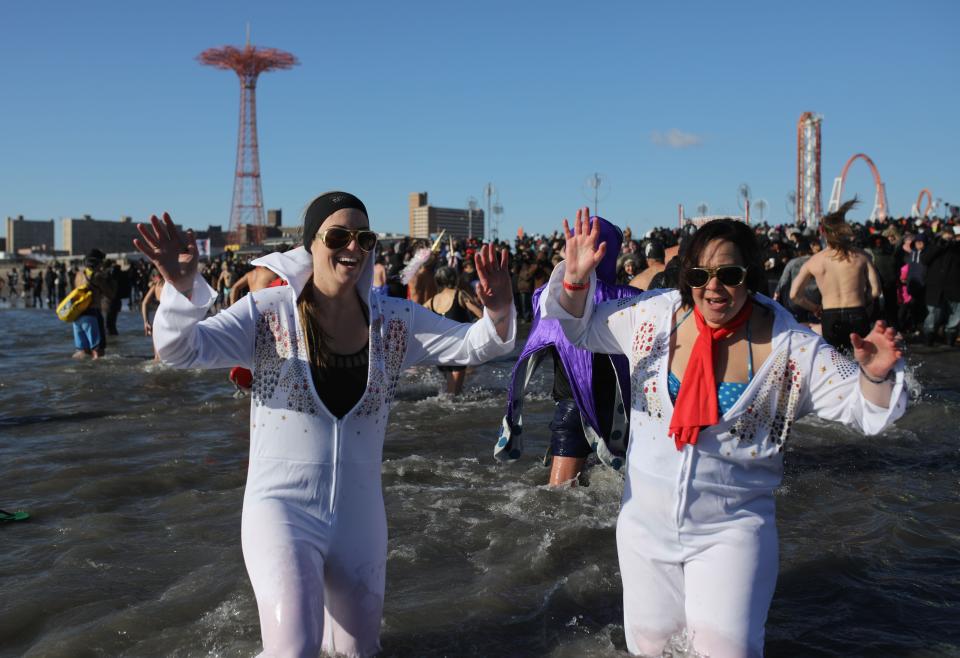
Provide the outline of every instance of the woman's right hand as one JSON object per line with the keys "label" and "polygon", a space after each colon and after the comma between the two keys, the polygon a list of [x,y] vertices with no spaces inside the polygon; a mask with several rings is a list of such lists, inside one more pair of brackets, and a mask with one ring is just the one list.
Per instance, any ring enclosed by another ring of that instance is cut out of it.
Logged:
{"label": "woman's right hand", "polygon": [[564,218],[564,231],[566,239],[565,256],[566,269],[564,278],[570,284],[582,284],[587,282],[591,273],[595,270],[604,257],[606,250],[606,242],[601,242],[598,246],[599,232],[599,221],[595,219],[591,226],[589,210],[586,206],[577,211],[576,221],[572,232],[570,229],[568,220]]}
{"label": "woman's right hand", "polygon": [[150,218],[151,226],[138,224],[137,229],[143,239],[134,239],[133,245],[152,262],[166,282],[172,283],[179,292],[186,294],[192,289],[199,259],[195,237],[192,230],[188,229],[185,241],[175,227],[169,214],[164,212],[162,222],[154,214]]}

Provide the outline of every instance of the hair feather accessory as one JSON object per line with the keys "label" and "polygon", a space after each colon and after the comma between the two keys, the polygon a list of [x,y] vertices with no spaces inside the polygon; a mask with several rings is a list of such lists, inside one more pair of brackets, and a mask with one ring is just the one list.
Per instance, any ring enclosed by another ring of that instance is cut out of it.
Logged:
{"label": "hair feather accessory", "polygon": [[409,283],[429,259],[433,253],[438,252],[445,230],[444,229],[430,248],[423,247],[417,250],[412,258],[400,273],[400,279],[404,285],[408,285]]}
{"label": "hair feather accessory", "polygon": [[416,251],[414,255],[401,272],[400,279],[404,285],[408,285],[413,278],[433,254],[429,248],[423,247]]}

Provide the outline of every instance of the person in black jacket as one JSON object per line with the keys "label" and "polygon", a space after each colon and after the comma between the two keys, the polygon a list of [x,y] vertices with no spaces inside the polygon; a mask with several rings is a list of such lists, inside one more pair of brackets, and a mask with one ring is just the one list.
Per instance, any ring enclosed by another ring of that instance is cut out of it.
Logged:
{"label": "person in black jacket", "polygon": [[948,346],[953,346],[957,338],[960,325],[960,244],[951,227],[947,226],[940,232],[935,244],[927,248],[922,255],[922,262],[927,267],[925,299],[927,314],[924,324],[924,337],[927,345],[932,345],[935,339],[937,329],[943,323],[945,314],[944,334]]}

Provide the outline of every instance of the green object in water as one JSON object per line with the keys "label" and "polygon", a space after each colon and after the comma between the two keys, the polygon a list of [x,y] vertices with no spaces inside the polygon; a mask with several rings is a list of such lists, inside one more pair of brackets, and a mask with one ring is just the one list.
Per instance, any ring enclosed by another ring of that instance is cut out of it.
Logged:
{"label": "green object in water", "polygon": [[30,514],[24,511],[19,511],[12,513],[0,510],[0,522],[13,521],[24,521],[30,518]]}

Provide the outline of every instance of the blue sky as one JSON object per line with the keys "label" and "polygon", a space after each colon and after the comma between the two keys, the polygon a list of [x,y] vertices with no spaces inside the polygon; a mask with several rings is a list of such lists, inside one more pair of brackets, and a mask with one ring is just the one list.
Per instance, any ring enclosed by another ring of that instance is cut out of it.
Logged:
{"label": "blue sky", "polygon": [[[736,191],[742,181],[769,204],[769,218],[783,220],[787,193],[796,186],[796,120],[807,109],[823,114],[823,202],[847,158],[862,150],[874,160],[886,184],[891,211],[906,214],[923,187],[951,203],[960,203],[958,108],[960,104],[960,2],[805,2],[804,14],[783,2],[275,2],[55,2],[38,0],[0,4],[0,85],[0,214],[40,219],[89,214],[106,220],[167,210],[186,227],[228,223],[236,149],[239,88],[235,74],[202,66],[194,58],[207,47],[243,43],[248,20],[254,45],[285,49],[300,58],[300,67],[263,75],[257,90],[260,151],[265,206],[283,209],[285,224],[297,223],[302,208],[318,193],[339,187],[364,198],[376,230],[407,231],[407,193],[426,190],[435,205],[462,207],[493,181],[504,209],[501,233],[551,231],[586,202],[585,179],[595,171],[607,178],[600,214],[637,230],[675,222],[678,202],[691,211],[702,201],[715,213],[738,213]],[[866,200],[856,214],[868,216],[874,192],[867,167],[857,162],[848,177],[845,197],[857,193]]]}

